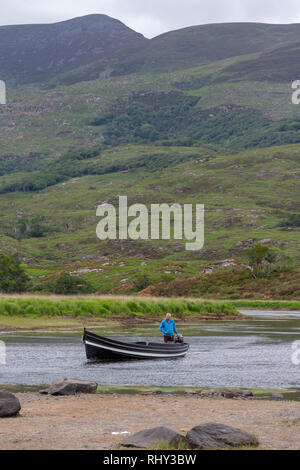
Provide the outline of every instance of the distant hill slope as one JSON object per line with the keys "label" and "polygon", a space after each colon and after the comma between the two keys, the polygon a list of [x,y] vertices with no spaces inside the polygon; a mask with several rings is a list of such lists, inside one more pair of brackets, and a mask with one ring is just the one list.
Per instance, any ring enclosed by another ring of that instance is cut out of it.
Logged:
{"label": "distant hill slope", "polygon": [[[168,72],[210,63],[216,61],[248,54],[266,52],[300,40],[300,24],[282,25],[277,25],[258,23],[226,23],[222,24],[213,24],[194,26],[166,33],[145,42],[140,48],[125,56],[121,53],[115,61],[109,71],[110,76],[116,76],[134,73],[153,73]],[[78,81],[95,79],[104,71],[107,66],[101,59],[79,70],[75,70],[59,79],[61,83],[70,84]]]}
{"label": "distant hill slope", "polygon": [[41,24],[6,26],[0,26],[0,78],[16,83],[45,82],[60,74],[89,63],[99,59],[112,58],[118,50],[126,50],[148,41],[143,36],[135,32],[117,20],[105,15],[90,15],[52,24]]}
{"label": "distant hill slope", "polygon": [[297,42],[282,46],[271,51],[263,52],[257,57],[249,60],[234,64],[223,70],[231,79],[264,81],[289,82],[300,78],[300,39]]}
{"label": "distant hill slope", "polygon": [[133,66],[136,71],[160,71],[177,70],[187,66],[189,67],[196,66],[202,63],[225,59],[231,57],[264,51],[275,48],[285,43],[300,40],[300,24],[286,25],[276,25],[256,23],[225,23],[223,24],[210,24],[190,27],[169,32],[159,36],[149,41],[142,50],[130,56],[125,63]]}

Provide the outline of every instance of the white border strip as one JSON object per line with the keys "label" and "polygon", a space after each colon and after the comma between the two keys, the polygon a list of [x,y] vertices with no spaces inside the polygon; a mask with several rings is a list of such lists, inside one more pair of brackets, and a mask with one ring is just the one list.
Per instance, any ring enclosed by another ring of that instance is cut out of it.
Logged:
{"label": "white border strip", "polygon": [[121,353],[125,353],[129,355],[136,356],[136,355],[140,356],[159,357],[164,358],[181,356],[185,354],[186,354],[187,350],[180,353],[172,353],[172,355],[160,354],[151,353],[143,352],[134,352],[122,349],[119,349],[96,344],[88,341],[85,341],[86,344],[103,349],[104,349],[115,352]]}

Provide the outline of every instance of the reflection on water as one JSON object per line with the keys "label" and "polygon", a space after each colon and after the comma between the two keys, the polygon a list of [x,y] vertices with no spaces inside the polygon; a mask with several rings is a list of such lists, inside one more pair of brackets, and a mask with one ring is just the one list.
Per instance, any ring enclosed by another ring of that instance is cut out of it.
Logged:
{"label": "reflection on water", "polygon": [[[254,319],[231,322],[201,322],[196,325],[178,325],[179,331],[185,335],[186,341],[190,343],[190,350],[185,358],[173,360],[147,361],[136,361],[90,364],[86,362],[84,348],[78,333],[54,335],[26,334],[16,334],[2,335],[0,339],[5,340],[7,347],[7,365],[0,365],[0,383],[42,384],[51,382],[54,378],[73,377],[94,380],[103,385],[119,385],[198,386],[218,387],[216,386],[260,388],[300,387],[299,377],[300,367],[293,364],[291,358],[293,341],[300,340],[300,312],[248,312],[255,315]],[[93,329],[100,334],[115,337],[122,340],[137,341],[142,338],[148,341],[157,341],[159,334],[158,328],[146,326],[111,331],[102,329]]]}

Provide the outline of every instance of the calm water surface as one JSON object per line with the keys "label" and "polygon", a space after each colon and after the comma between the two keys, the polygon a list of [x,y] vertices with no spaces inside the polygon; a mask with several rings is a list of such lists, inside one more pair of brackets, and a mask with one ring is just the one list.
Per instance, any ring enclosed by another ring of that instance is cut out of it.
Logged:
{"label": "calm water surface", "polygon": [[[193,325],[178,326],[178,330],[185,335],[187,342],[191,345],[187,357],[174,360],[116,362],[91,364],[86,362],[84,347],[81,341],[81,332],[68,332],[56,334],[24,333],[0,334],[0,339],[6,343],[6,365],[0,365],[0,384],[47,384],[56,378],[71,377],[93,380],[103,385],[134,385],[231,387],[275,388],[300,387],[300,365],[293,365],[291,357],[293,352],[292,343],[300,338],[300,312],[242,311],[254,317],[242,321],[228,322],[203,322]],[[92,329],[100,334],[124,340],[133,341],[144,339],[148,341],[161,341],[159,328],[145,327],[116,330]]]}

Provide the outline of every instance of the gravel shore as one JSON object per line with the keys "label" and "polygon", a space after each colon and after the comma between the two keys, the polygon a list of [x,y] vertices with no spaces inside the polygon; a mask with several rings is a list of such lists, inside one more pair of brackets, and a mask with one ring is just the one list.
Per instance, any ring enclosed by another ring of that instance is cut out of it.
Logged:
{"label": "gravel shore", "polygon": [[37,393],[17,393],[22,409],[19,416],[12,418],[2,418],[0,428],[0,450],[19,449],[114,449],[127,434],[116,434],[128,432],[133,433],[143,429],[158,426],[167,426],[179,432],[184,433],[194,426],[207,422],[215,422],[238,427],[256,435],[260,442],[260,449],[300,449],[300,402],[283,402],[255,400],[245,400],[200,398],[196,396],[104,395],[99,394],[62,397],[44,396]]}

